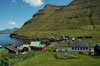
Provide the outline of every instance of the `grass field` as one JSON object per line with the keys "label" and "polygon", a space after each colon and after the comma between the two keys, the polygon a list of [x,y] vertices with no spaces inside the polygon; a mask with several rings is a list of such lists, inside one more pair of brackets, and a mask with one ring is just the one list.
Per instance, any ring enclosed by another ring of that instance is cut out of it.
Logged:
{"label": "grass field", "polygon": [[[92,26],[82,26],[82,28],[80,29],[75,29],[71,30],[73,29],[69,30],[71,29],[61,30],[54,30],[40,31],[28,31],[30,32],[27,31],[17,32],[17,35],[24,36],[31,38],[36,38],[40,36],[40,38],[47,38],[49,36],[53,36],[58,37],[64,35],[69,35],[74,37],[78,35],[91,35],[96,36],[93,34],[99,34],[100,30],[99,27],[100,29],[99,25],[100,26],[99,24],[95,30],[94,31]],[[15,33],[16,33],[16,32],[15,31]]]}
{"label": "grass field", "polygon": [[51,52],[48,52],[44,53],[37,53],[35,57],[30,58],[21,62],[17,63],[14,65],[12,66],[100,66],[100,58],[98,58],[91,56],[86,55],[76,54],[76,53],[72,55],[80,56],[79,57],[79,59],[68,59],[64,60],[60,59],[56,59],[55,56],[56,53]]}
{"label": "grass field", "polygon": [[58,43],[62,45],[60,47],[56,47],[48,48],[45,50],[43,51],[45,52],[37,52],[34,57],[32,57],[23,61],[17,63],[12,66],[100,66],[100,57],[97,57],[91,56],[87,54],[72,53],[69,54],[77,56],[80,58],[76,59],[65,59],[67,60],[61,59],[56,59],[55,55],[58,53],[53,52],[54,50],[59,49],[66,49],[66,43],[64,42],[62,43]]}

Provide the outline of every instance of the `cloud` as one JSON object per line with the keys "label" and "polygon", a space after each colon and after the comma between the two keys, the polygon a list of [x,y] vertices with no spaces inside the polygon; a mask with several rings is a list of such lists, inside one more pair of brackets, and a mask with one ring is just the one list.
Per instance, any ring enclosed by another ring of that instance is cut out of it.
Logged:
{"label": "cloud", "polygon": [[45,3],[41,0],[23,0],[23,2],[25,2],[31,5],[32,6],[37,7],[43,5]]}
{"label": "cloud", "polygon": [[16,26],[17,24],[15,22],[11,21],[10,20],[9,24]]}
{"label": "cloud", "polygon": [[15,0],[12,0],[13,3],[19,3]]}

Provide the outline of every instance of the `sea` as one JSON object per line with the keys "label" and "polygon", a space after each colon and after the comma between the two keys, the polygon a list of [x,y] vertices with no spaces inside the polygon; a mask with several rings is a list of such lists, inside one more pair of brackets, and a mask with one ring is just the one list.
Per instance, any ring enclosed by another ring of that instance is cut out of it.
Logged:
{"label": "sea", "polygon": [[2,46],[6,44],[16,44],[14,45],[19,44],[24,44],[23,40],[12,38],[10,38],[10,34],[0,34],[0,45]]}

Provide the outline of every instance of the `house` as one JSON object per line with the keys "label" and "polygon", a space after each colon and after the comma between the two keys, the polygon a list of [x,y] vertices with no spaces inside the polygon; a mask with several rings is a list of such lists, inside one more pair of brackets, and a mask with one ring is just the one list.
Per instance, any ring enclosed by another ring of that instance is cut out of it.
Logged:
{"label": "house", "polygon": [[42,50],[46,48],[47,47],[43,44],[39,44],[41,43],[37,41],[36,42],[32,41],[30,45],[31,49],[40,50]]}
{"label": "house", "polygon": [[10,53],[16,53],[16,54],[20,53],[27,52],[31,51],[30,46],[29,44],[23,44],[25,45],[20,45],[20,47],[13,45],[7,46],[6,48],[9,52]]}
{"label": "house", "polygon": [[82,41],[72,41],[71,43],[67,45],[67,52],[90,52],[91,50],[91,43],[90,42]]}
{"label": "house", "polygon": [[55,37],[53,36],[49,36],[48,39],[50,42],[55,42]]}
{"label": "house", "polygon": [[82,39],[84,37],[82,35],[78,35],[77,37],[78,39]]}
{"label": "house", "polygon": [[30,46],[29,44],[24,44],[19,47],[18,48],[19,53],[31,51]]}
{"label": "house", "polygon": [[83,38],[94,38],[91,36],[86,36]]}
{"label": "house", "polygon": [[94,55],[96,56],[100,56],[100,43],[98,43],[94,48]]}
{"label": "house", "polygon": [[14,53],[18,54],[18,48],[16,46],[12,45],[11,46],[7,46],[6,49],[7,49],[9,53]]}

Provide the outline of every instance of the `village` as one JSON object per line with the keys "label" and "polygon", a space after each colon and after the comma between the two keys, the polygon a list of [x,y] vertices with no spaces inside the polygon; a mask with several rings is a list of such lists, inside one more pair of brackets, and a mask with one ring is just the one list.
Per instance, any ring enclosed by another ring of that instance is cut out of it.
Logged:
{"label": "village", "polygon": [[100,66],[100,0],[0,0],[0,26],[0,66]]}
{"label": "village", "polygon": [[[100,46],[99,42],[96,46],[92,47],[91,46],[91,42],[87,41],[84,41],[83,38],[87,39],[91,39],[90,40],[94,38],[91,36],[82,36],[80,35],[74,38],[75,37],[71,37],[67,35],[68,36],[61,36],[57,38],[56,38],[52,36],[50,36],[50,37],[46,39],[42,39],[42,41],[39,37],[38,40],[33,41],[32,40],[30,44],[26,44],[20,45],[9,44],[6,46],[5,47],[1,46],[0,47],[0,56],[10,54],[17,54],[15,55],[20,54],[24,55],[23,56],[27,54],[28,57],[29,56],[31,55],[28,55],[28,53],[32,53],[33,55],[34,51],[36,53],[40,52],[38,53],[45,52],[43,53],[48,52],[50,52],[46,49],[51,48],[52,50],[52,47],[57,47],[58,45],[58,48],[53,50],[52,52],[57,53],[68,53],[66,54],[73,53],[86,54],[92,56],[100,56]],[[60,46],[61,43],[67,43],[63,46],[65,47],[61,49]]]}

